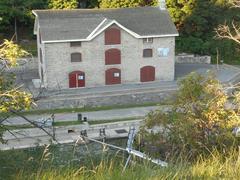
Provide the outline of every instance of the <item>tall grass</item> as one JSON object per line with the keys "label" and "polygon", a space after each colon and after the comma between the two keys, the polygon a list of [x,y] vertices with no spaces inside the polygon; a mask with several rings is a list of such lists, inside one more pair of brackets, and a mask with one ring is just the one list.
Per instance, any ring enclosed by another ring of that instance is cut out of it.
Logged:
{"label": "tall grass", "polygon": [[83,180],[87,179],[92,180],[136,180],[144,180],[151,179],[149,180],[168,179],[239,179],[240,175],[240,163],[239,152],[235,150],[231,150],[223,155],[216,151],[213,152],[210,156],[204,157],[200,157],[194,162],[190,162],[181,157],[170,162],[168,167],[163,168],[152,164],[148,162],[139,160],[140,159],[134,159],[128,167],[124,173],[122,171],[125,161],[118,158],[113,158],[109,160],[102,159],[96,166],[90,166],[88,167],[84,166],[78,169],[74,168],[49,169],[45,171],[39,170],[40,172],[27,176],[22,171],[15,179],[29,179],[56,180],[54,179],[63,180],[76,180],[74,179]]}

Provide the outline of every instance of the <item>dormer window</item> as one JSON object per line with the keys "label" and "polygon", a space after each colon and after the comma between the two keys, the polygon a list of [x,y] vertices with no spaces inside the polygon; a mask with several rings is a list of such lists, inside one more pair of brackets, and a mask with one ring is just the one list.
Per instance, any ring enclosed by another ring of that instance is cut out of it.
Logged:
{"label": "dormer window", "polygon": [[153,43],[153,38],[143,38],[143,43]]}
{"label": "dormer window", "polygon": [[81,41],[77,41],[75,42],[70,42],[70,47],[81,47]]}
{"label": "dormer window", "polygon": [[112,28],[108,28],[105,32],[105,45],[108,45],[121,44],[121,34],[120,30],[114,27],[110,27]]}

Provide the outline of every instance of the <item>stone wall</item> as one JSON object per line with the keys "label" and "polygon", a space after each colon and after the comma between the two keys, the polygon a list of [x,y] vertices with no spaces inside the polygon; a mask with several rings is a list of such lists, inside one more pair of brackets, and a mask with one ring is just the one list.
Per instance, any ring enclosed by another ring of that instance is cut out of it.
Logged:
{"label": "stone wall", "polygon": [[164,102],[175,99],[176,95],[176,90],[169,90],[165,91],[159,90],[160,91],[146,92],[140,92],[142,93],[137,92],[132,94],[125,93],[116,95],[117,94],[107,95],[109,96],[105,95],[87,96],[89,97],[83,96],[77,96],[73,98],[63,97],[65,98],[55,98],[43,99],[38,101],[36,109],[49,109],[70,108],[74,108],[79,107],[77,108],[88,107],[99,107],[103,106],[120,105],[138,104],[141,105],[145,103],[159,103]]}
{"label": "stone wall", "polygon": [[12,67],[7,71],[12,72],[24,71],[33,70],[37,70],[38,68],[38,61],[37,57],[32,57],[34,58],[19,59],[18,62],[18,66],[14,67]]}
{"label": "stone wall", "polygon": [[[170,81],[174,79],[174,68],[175,46],[175,37],[154,38],[153,43],[143,43],[143,39],[138,39],[121,29],[121,44],[117,45],[104,45],[104,33],[102,33],[91,41],[82,43],[81,47],[70,47],[70,43],[47,43],[44,47],[46,73],[46,81],[45,86],[49,89],[54,89],[58,88],[65,89],[69,88],[69,82],[68,75],[73,71],[81,71],[85,72],[85,79],[86,87],[105,86],[105,71],[110,68],[116,68],[121,69],[121,78],[122,84],[139,83],[140,81],[140,69],[141,67],[150,65],[155,67],[156,75],[156,80],[161,81]],[[105,65],[105,50],[106,50],[111,48],[118,48],[121,52],[121,64],[117,65]],[[71,62],[70,55],[75,52],[79,52],[82,53],[82,62]],[[168,57],[158,57],[157,48],[169,48],[170,50]],[[149,58],[143,58],[143,48],[153,48],[153,57]]]}
{"label": "stone wall", "polygon": [[176,63],[193,63],[197,64],[195,63],[200,64],[210,64],[211,62],[211,56],[198,56],[186,54],[180,54],[176,56]]}

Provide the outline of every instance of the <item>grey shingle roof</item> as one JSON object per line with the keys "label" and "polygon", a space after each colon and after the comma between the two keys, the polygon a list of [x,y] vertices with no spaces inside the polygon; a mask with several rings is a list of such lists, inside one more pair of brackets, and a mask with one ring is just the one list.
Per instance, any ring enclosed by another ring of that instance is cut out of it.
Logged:
{"label": "grey shingle roof", "polygon": [[169,15],[168,11],[164,10],[161,10],[157,7],[141,7],[139,8],[131,8],[109,9],[88,9],[66,10],[35,10],[34,12],[38,17],[40,27],[43,41],[70,40],[82,39],[86,39],[99,24],[106,18],[108,20],[103,23],[100,29],[109,22],[115,20],[123,26],[141,36],[147,36],[174,35],[178,34],[178,33]]}

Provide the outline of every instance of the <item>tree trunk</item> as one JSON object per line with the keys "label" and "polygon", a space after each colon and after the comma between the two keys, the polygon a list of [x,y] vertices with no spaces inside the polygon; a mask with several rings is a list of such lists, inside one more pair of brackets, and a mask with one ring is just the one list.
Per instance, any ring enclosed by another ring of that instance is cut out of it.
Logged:
{"label": "tree trunk", "polygon": [[15,36],[16,42],[18,42],[18,38],[17,25],[17,17],[14,18],[14,22]]}

